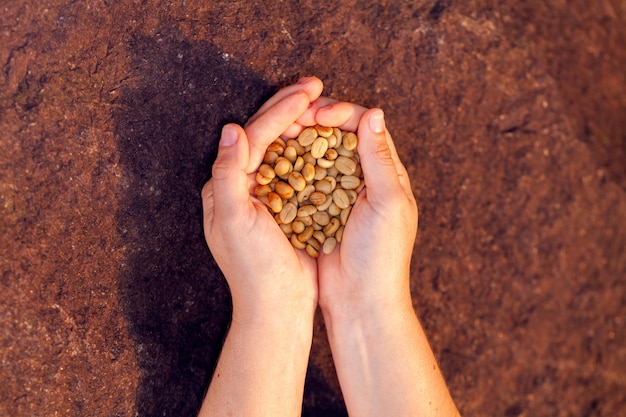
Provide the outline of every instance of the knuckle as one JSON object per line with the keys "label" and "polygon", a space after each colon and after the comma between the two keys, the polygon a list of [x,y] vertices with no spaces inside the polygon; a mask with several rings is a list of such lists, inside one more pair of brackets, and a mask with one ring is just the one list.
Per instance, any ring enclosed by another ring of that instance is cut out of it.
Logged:
{"label": "knuckle", "polygon": [[217,160],[214,164],[212,168],[212,179],[218,180],[222,180],[226,178],[230,175],[231,169],[232,168],[227,165],[220,162],[222,161]]}
{"label": "knuckle", "polygon": [[384,141],[377,141],[374,146],[372,150],[372,154],[375,159],[380,163],[384,165],[389,165],[393,166],[394,164],[391,151],[390,149]]}

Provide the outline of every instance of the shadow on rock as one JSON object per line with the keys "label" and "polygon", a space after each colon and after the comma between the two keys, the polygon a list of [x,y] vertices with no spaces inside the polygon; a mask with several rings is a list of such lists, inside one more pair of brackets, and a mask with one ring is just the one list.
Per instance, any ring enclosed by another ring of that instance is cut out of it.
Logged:
{"label": "shadow on rock", "polygon": [[[276,89],[258,75],[223,54],[212,44],[187,42],[177,29],[168,29],[153,37],[136,38],[131,44],[132,68],[128,87],[123,88],[115,115],[116,135],[121,156],[124,192],[117,215],[118,230],[125,242],[126,260],[120,282],[120,296],[134,342],[142,375],[136,401],[138,416],[191,416],[196,414],[218,357],[231,315],[231,302],[226,282],[211,256],[203,238],[200,190],[210,175],[211,163],[215,158],[221,125],[230,122],[243,123]],[[329,415],[325,407],[317,410],[314,398],[337,398],[338,394],[329,391],[323,380],[309,378],[305,415]],[[343,404],[339,404],[338,415],[342,415]]]}

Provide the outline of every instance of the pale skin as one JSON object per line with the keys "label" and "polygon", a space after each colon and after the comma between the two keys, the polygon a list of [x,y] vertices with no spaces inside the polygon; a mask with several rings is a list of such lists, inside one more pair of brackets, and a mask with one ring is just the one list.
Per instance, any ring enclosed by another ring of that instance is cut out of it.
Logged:
{"label": "pale skin", "polygon": [[[319,304],[325,320],[332,352],[346,406],[351,417],[391,415],[396,416],[459,416],[412,305],[409,280],[410,260],[417,228],[417,209],[406,170],[399,159],[380,109],[368,109],[349,103],[342,103],[320,96],[323,86],[319,79],[312,77],[281,90],[252,117],[244,128],[232,124],[224,127],[212,178],[202,190],[205,234],[211,252],[226,277],[233,299],[232,323],[199,416],[301,416],[304,383],[312,339],[314,311]],[[254,174],[268,145],[278,136],[295,137],[303,128],[317,123],[358,132],[359,150],[366,187],[357,200],[345,229],[342,242],[334,252],[314,260],[303,251],[293,248],[263,204],[253,196]]]}

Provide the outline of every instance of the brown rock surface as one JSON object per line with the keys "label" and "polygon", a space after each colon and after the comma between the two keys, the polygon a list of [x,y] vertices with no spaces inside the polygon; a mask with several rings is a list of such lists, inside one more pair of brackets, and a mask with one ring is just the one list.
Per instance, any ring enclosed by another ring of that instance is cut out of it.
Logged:
{"label": "brown rock surface", "polygon": [[[0,413],[7,416],[191,416],[199,406],[226,331],[230,312],[228,290],[202,239],[199,188],[208,177],[222,123],[245,120],[275,89],[312,73],[325,80],[327,96],[384,108],[402,159],[407,164],[420,209],[420,231],[414,253],[412,276],[413,301],[463,415],[544,416],[616,416],[626,408],[626,91],[626,5],[620,0],[525,1],[349,1],[256,2],[234,1],[21,1],[0,4]],[[321,321],[318,317],[305,398],[304,415],[346,416]]]}

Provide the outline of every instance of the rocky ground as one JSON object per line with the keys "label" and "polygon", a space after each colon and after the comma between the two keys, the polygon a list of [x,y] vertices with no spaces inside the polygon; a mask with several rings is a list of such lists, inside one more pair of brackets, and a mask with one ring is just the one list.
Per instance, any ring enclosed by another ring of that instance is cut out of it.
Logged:
{"label": "rocky ground", "polygon": [[[407,165],[420,209],[420,228],[412,265],[413,302],[463,415],[506,416],[617,416],[626,408],[626,28],[626,2],[619,0],[524,1],[496,0],[341,1],[109,1],[25,0],[0,3],[0,415],[11,416],[192,416],[197,410],[218,355],[231,312],[226,284],[203,242],[199,190],[209,175],[221,124],[245,121],[271,93],[307,74],[324,79],[326,96],[384,108],[401,157]],[[304,402],[305,416],[346,416],[322,322],[318,316]]]}

